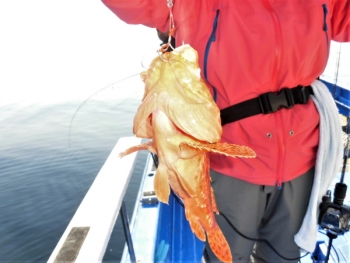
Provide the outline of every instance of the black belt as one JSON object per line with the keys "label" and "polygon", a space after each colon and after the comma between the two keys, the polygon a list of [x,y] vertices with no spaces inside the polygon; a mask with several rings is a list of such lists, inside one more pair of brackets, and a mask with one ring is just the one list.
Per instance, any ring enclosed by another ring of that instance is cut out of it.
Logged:
{"label": "black belt", "polygon": [[294,88],[285,88],[281,89],[279,93],[270,92],[262,94],[255,98],[247,100],[237,104],[233,105],[221,110],[221,122],[222,126],[228,123],[259,114],[267,114],[275,112],[282,108],[292,108],[296,104],[306,104],[311,94],[313,94],[312,87],[310,86],[300,86],[300,85]]}

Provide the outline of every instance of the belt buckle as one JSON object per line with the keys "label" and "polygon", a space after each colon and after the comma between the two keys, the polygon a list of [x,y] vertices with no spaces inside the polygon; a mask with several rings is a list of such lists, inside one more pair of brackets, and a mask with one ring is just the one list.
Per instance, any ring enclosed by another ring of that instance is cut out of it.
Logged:
{"label": "belt buckle", "polygon": [[282,88],[279,93],[270,92],[262,94],[258,97],[259,99],[260,106],[263,113],[266,114],[273,113],[282,108],[292,108],[295,104],[293,96],[291,90],[288,88]]}
{"label": "belt buckle", "polygon": [[309,91],[306,89],[307,87],[299,85],[298,87],[297,85],[298,90],[300,91],[301,99],[301,104],[305,104],[307,103],[310,96],[310,91]]}

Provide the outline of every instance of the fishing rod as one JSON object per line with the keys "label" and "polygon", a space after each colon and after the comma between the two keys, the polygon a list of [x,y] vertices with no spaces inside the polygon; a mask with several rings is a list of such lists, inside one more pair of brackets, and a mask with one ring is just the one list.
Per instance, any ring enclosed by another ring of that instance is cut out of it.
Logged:
{"label": "fishing rod", "polygon": [[[344,182],[345,173],[349,154],[349,146],[350,121],[350,117],[347,115],[347,124],[345,128],[346,138],[344,149],[342,169],[341,171],[340,180],[335,186],[334,190],[333,201],[331,199],[331,192],[329,189],[322,199],[322,202],[319,207],[320,211],[318,221],[319,224],[322,229],[326,230],[326,235],[328,236],[329,240],[326,257],[324,262],[327,263],[329,259],[334,238],[335,239],[340,235],[342,235],[349,231],[350,215],[350,206],[344,205],[344,201],[346,194],[347,186]],[[341,44],[340,44],[337,56],[335,76],[334,84],[333,89],[333,97],[335,95],[338,88],[337,85],[339,66],[341,51]]]}

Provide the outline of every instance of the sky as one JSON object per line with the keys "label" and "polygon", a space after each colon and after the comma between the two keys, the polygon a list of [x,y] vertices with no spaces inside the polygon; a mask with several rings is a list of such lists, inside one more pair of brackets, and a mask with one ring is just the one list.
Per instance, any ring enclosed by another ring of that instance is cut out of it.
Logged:
{"label": "sky", "polygon": [[130,75],[140,72],[144,69],[141,62],[148,64],[151,58],[155,56],[160,43],[155,30],[139,25],[128,25],[120,20],[99,0],[0,0],[0,105],[15,103],[53,103],[78,99],[85,99],[98,90]]}

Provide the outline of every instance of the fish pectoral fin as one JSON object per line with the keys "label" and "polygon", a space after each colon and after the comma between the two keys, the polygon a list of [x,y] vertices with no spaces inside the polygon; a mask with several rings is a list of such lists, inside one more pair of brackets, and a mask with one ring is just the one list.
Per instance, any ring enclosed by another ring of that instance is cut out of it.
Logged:
{"label": "fish pectoral fin", "polygon": [[148,141],[148,142],[134,146],[131,147],[127,149],[123,152],[120,153],[119,156],[121,158],[127,155],[140,150],[147,150],[155,154],[157,154],[157,152],[155,148],[153,147],[153,143],[152,141]]}
{"label": "fish pectoral fin", "polygon": [[217,224],[216,223],[215,227],[208,232],[207,233],[208,242],[212,250],[217,257],[222,261],[226,263],[232,263],[232,256],[230,248],[222,232]]}
{"label": "fish pectoral fin", "polygon": [[256,157],[256,153],[250,148],[246,146],[236,145],[237,144],[219,143],[212,143],[208,144],[200,143],[182,142],[180,145],[181,149],[185,151],[187,147],[188,148],[193,148],[198,149],[204,152],[209,152],[221,154],[232,157],[250,158],[254,158]]}
{"label": "fish pectoral fin", "polygon": [[159,201],[168,204],[168,200],[170,193],[170,189],[168,177],[168,170],[166,166],[162,163],[160,163],[155,174],[154,181],[154,187],[156,195]]}

